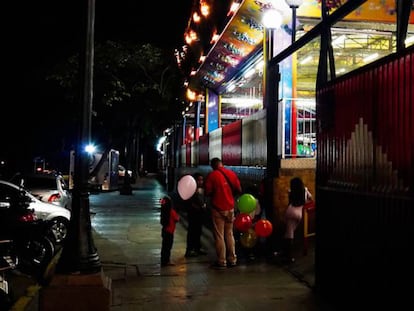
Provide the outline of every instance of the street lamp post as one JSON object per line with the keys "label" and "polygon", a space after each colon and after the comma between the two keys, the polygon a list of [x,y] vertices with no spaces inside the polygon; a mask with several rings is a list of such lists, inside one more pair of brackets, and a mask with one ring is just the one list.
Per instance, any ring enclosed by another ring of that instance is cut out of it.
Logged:
{"label": "street lamp post", "polygon": [[[296,53],[294,53],[291,58],[292,60],[292,89],[291,112],[291,152],[292,157],[296,157],[297,151],[297,112],[295,100],[297,96],[296,84],[296,80],[297,70],[296,71],[297,64]],[[292,12],[292,25],[291,42],[293,45],[296,40],[296,11],[303,2],[303,0],[285,0],[286,4],[291,8]]]}
{"label": "street lamp post", "polygon": [[77,273],[86,274],[99,272],[102,267],[92,237],[89,202],[89,198],[88,177],[89,173],[88,162],[88,155],[84,148],[90,143],[91,135],[91,116],[93,92],[93,72],[94,50],[94,34],[95,0],[88,0],[86,4],[84,23],[85,21],[85,26],[80,65],[80,75],[81,85],[79,102],[81,121],[79,125],[79,134],[75,158],[74,183],[71,220],[67,239],[65,242],[63,250],[56,269],[58,273]]}
{"label": "street lamp post", "polygon": [[304,0],[285,0],[285,1],[292,11],[292,36],[291,34],[292,45],[296,40],[296,10],[302,5],[303,1]]}
{"label": "street lamp post", "polygon": [[111,280],[103,274],[101,263],[93,241],[90,215],[88,177],[89,173],[88,160],[88,155],[84,147],[90,142],[91,130],[91,115],[93,92],[94,28],[95,0],[88,0],[82,3],[85,15],[84,20],[85,24],[83,41],[80,58],[80,77],[81,85],[79,103],[79,113],[80,117],[79,128],[79,133],[75,158],[74,183],[71,218],[68,235],[64,243],[62,252],[56,267],[55,274],[49,284],[41,289],[39,296],[39,310],[44,311],[60,310],[64,311],[77,310],[92,310],[109,311],[111,298]]}
{"label": "street lamp post", "polygon": [[[278,154],[278,144],[279,140],[278,133],[279,122],[278,111],[278,93],[279,71],[279,67],[275,66],[269,67],[269,61],[273,55],[273,33],[275,29],[280,28],[282,21],[282,17],[279,11],[272,9],[264,12],[262,21],[264,26],[263,33],[263,58],[264,62],[263,77],[263,95],[264,107],[266,110],[266,132],[267,152],[266,175],[264,186],[265,194],[265,204],[264,209],[269,221],[276,225],[274,217],[273,203],[274,191],[274,180],[278,175],[278,169],[280,165]],[[276,232],[273,232],[271,236],[266,240],[266,252],[270,253],[275,244]]]}
{"label": "street lamp post", "polygon": [[273,32],[281,26],[282,22],[282,16],[280,12],[274,9],[270,9],[264,12],[262,21],[264,26],[263,33],[263,56],[264,60],[263,81],[263,94],[264,106],[266,110],[267,155],[266,174],[269,179],[277,178],[278,160],[278,119],[278,103],[277,86],[279,77],[278,68],[269,68],[269,61],[273,56]]}

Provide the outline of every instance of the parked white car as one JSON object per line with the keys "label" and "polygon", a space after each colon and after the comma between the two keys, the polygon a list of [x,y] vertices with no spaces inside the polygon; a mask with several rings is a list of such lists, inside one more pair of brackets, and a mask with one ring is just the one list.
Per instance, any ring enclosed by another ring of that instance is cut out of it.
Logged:
{"label": "parked white car", "polygon": [[66,238],[71,214],[69,210],[63,207],[53,204],[41,201],[32,194],[26,189],[10,182],[2,180],[0,180],[0,196],[3,198],[9,197],[10,198],[14,198],[18,197],[18,193],[23,191],[27,197],[29,197],[31,201],[29,207],[29,208],[33,209],[36,215],[39,219],[47,220],[51,222],[51,229],[55,237],[56,243],[60,244]]}
{"label": "parked white car", "polygon": [[70,210],[71,211],[72,197],[67,184],[62,175],[53,173],[37,173],[33,174],[16,174],[10,181],[15,184],[23,187],[39,199],[39,200],[61,206]]}

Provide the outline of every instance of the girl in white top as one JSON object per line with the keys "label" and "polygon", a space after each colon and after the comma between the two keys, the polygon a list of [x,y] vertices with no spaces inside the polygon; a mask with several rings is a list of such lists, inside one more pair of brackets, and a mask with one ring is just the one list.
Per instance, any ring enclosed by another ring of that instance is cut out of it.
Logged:
{"label": "girl in white top", "polygon": [[282,249],[281,253],[274,254],[280,256],[285,263],[290,263],[295,261],[291,254],[291,249],[293,242],[295,232],[302,218],[302,212],[305,202],[312,200],[312,196],[308,189],[304,185],[302,180],[298,177],[293,177],[290,182],[289,199],[289,204],[287,209],[285,213],[285,221],[286,227]]}

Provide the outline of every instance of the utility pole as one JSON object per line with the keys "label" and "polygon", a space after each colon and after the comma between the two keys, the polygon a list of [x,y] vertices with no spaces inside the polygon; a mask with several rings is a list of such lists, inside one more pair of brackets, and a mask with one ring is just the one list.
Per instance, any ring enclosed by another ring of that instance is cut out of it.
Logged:
{"label": "utility pole", "polygon": [[79,133],[75,157],[74,183],[72,203],[71,219],[67,238],[64,243],[62,252],[56,267],[56,272],[49,285],[42,288],[39,301],[41,311],[52,311],[58,309],[62,311],[77,310],[110,310],[111,293],[110,292],[111,280],[103,275],[100,259],[93,241],[90,214],[88,178],[89,176],[88,155],[84,147],[89,144],[91,139],[91,116],[93,96],[94,34],[95,0],[82,1],[84,17],[83,39],[80,56],[80,79],[79,114],[80,118],[79,127]]}

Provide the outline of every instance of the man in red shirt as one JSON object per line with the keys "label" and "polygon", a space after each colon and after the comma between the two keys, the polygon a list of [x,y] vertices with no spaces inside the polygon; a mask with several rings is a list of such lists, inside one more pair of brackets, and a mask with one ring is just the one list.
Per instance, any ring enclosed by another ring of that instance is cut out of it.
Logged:
{"label": "man in red shirt", "polygon": [[220,158],[212,158],[211,165],[213,171],[208,174],[205,181],[205,194],[211,198],[212,218],[217,259],[213,266],[215,268],[220,268],[233,267],[237,265],[237,258],[235,250],[235,241],[233,233],[234,211],[235,202],[234,195],[242,192],[240,181],[237,175],[231,170],[224,167]]}

